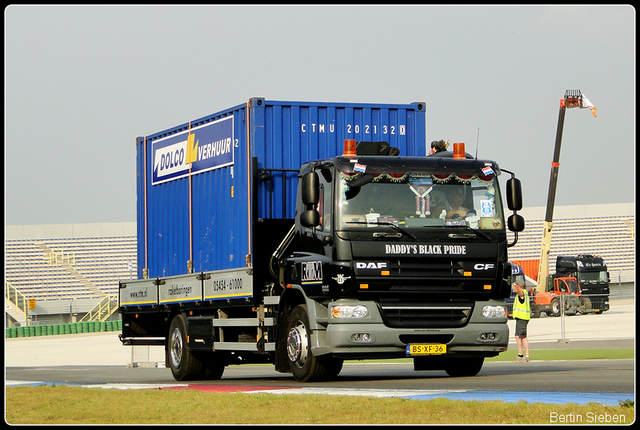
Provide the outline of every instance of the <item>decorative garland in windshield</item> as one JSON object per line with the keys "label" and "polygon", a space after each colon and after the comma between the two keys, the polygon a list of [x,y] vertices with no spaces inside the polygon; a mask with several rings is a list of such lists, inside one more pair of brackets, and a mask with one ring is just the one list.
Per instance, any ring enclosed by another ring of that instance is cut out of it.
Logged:
{"label": "decorative garland in windshield", "polygon": [[[400,175],[401,174],[391,174],[385,172],[381,173],[366,173],[367,175],[371,175],[373,177],[372,181],[375,182],[386,181],[400,183],[407,182],[409,178],[431,178],[436,183],[443,184],[452,180],[456,180],[462,183],[470,183],[475,179],[487,183],[491,182],[495,176],[491,175],[462,175],[450,174],[446,175],[426,174],[414,174],[408,173]],[[360,172],[349,173],[340,171],[341,177],[348,182],[356,178]]]}

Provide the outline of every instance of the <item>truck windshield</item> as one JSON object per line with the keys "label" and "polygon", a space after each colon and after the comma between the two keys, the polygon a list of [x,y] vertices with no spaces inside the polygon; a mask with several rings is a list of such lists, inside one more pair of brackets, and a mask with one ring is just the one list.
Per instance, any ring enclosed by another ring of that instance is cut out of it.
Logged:
{"label": "truck windshield", "polygon": [[607,272],[605,271],[600,271],[598,272],[578,272],[578,278],[581,283],[591,283],[606,282],[608,281]]}
{"label": "truck windshield", "polygon": [[504,219],[496,176],[468,175],[434,175],[420,172],[400,174],[365,174],[357,175],[341,173],[338,185],[339,198],[336,222],[339,229],[350,229],[366,227],[384,227],[390,224],[404,229],[413,228],[467,227],[476,230],[504,230]]}

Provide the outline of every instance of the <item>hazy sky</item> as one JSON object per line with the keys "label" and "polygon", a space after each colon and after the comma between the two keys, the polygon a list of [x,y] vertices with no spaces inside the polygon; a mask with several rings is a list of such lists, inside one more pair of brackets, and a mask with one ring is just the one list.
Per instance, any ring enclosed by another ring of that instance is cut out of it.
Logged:
{"label": "hazy sky", "polygon": [[556,205],[635,202],[636,13],[632,6],[68,6],[10,6],[5,9],[5,225],[136,221],[135,137],[154,133],[240,104],[255,96],[275,100],[392,103],[427,102],[427,141],[443,139],[467,142],[467,152],[474,153],[479,128],[479,157],[496,159],[501,167],[515,172],[522,181],[525,207],[545,206],[558,117],[559,102],[567,89],[580,89],[597,108],[597,119],[586,109],[568,109],[565,121]]}

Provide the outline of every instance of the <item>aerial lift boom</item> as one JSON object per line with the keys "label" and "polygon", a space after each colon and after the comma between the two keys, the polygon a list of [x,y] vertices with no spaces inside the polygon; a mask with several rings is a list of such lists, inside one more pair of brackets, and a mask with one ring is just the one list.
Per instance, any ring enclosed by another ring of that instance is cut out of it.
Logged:
{"label": "aerial lift boom", "polygon": [[553,157],[547,203],[542,242],[536,292],[543,292],[547,290],[547,284],[549,271],[548,262],[550,250],[551,239],[551,235],[553,224],[553,213],[558,176],[560,151],[566,108],[589,108],[594,116],[596,116],[596,107],[585,97],[581,90],[566,90],[564,98],[560,100],[560,106],[554,153]]}

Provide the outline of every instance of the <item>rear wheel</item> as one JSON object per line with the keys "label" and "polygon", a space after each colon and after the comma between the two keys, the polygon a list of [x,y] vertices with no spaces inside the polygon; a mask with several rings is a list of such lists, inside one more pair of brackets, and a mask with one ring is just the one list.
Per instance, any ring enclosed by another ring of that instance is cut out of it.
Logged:
{"label": "rear wheel", "polygon": [[194,353],[198,359],[202,362],[203,368],[202,379],[211,380],[217,380],[221,378],[223,374],[227,364],[227,360],[223,358],[219,352],[197,352],[199,353]]}
{"label": "rear wheel", "polygon": [[286,348],[290,369],[295,379],[301,382],[308,382],[328,379],[336,376],[342,370],[343,360],[328,356],[322,356],[316,357],[311,350],[309,318],[306,305],[299,305],[294,308],[289,318]]}
{"label": "rear wheel", "polygon": [[167,348],[167,352],[172,373],[175,379],[180,381],[198,379],[203,377],[206,370],[201,360],[197,359],[189,349],[187,344],[186,327],[185,321],[183,315],[176,315],[173,319],[170,327]]}

